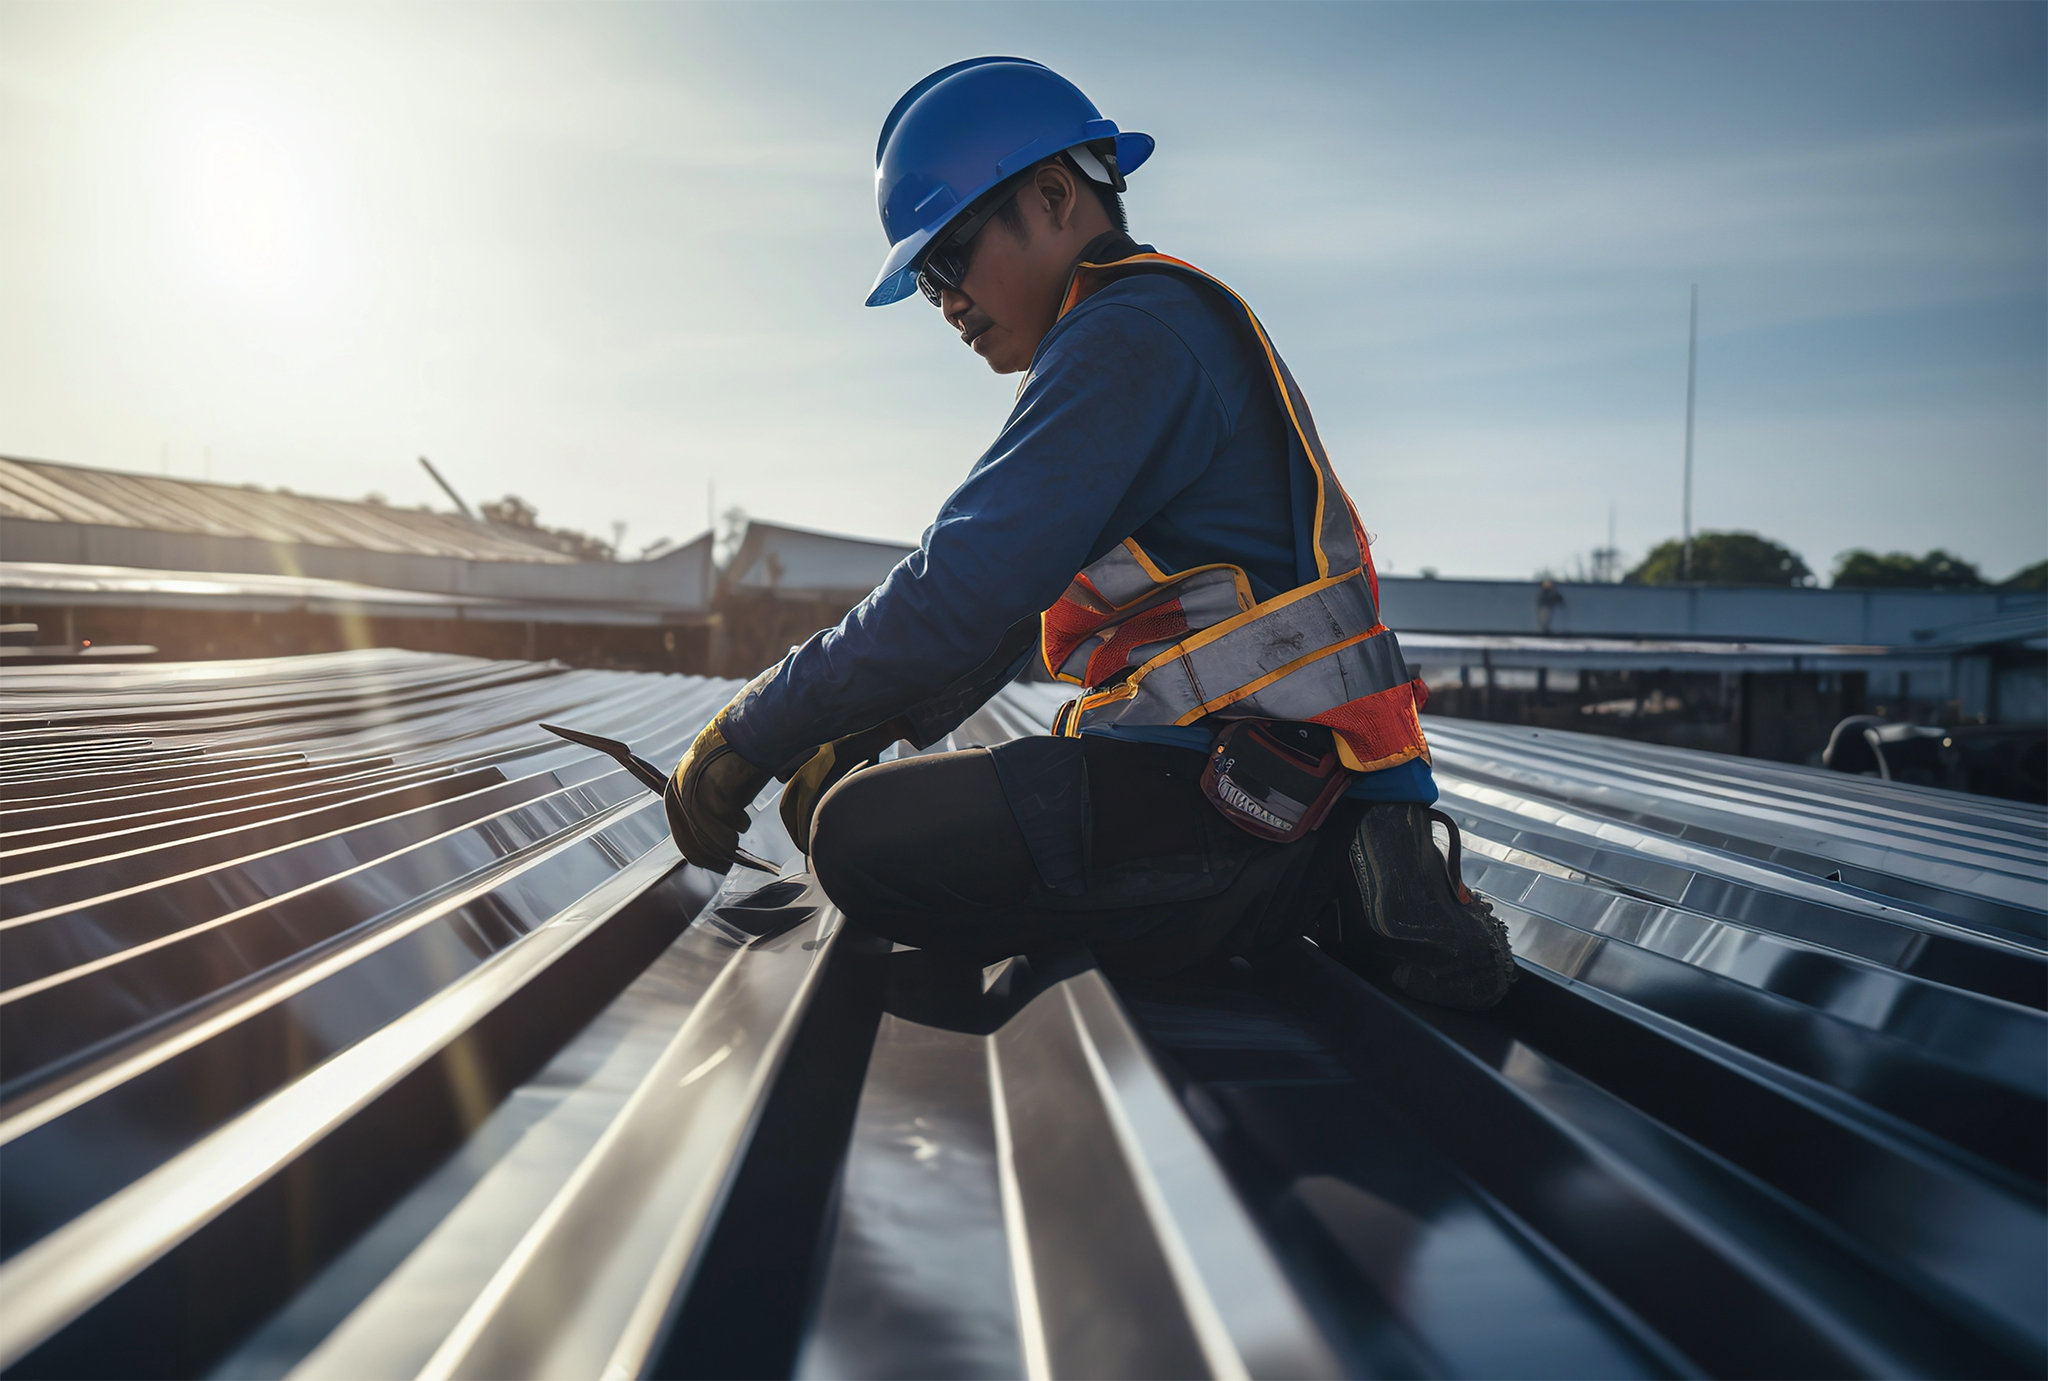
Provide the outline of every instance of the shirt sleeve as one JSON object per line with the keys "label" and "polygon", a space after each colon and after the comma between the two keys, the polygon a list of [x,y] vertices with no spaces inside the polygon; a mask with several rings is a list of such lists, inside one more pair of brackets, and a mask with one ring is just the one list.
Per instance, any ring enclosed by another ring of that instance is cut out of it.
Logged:
{"label": "shirt sleeve", "polygon": [[1203,473],[1229,433],[1231,423],[1220,395],[1195,354],[1171,327],[1141,307],[1110,300],[1114,285],[1054,328],[1000,435],[949,499],[915,551],[835,627],[816,633],[746,694],[727,716],[726,738],[750,763],[772,771],[805,749],[874,726],[912,707],[986,663],[1010,626],[1053,605],[1077,572],[1122,541]]}

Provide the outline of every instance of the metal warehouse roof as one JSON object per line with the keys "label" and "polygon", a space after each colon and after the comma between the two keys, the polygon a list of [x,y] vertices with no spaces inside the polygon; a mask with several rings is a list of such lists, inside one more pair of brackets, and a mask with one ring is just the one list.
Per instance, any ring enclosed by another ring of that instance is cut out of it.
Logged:
{"label": "metal warehouse roof", "polygon": [[[1567,635],[1768,641],[1814,641],[1839,644],[1905,646],[1922,640],[1922,630],[2039,611],[2048,605],[2043,593],[1998,587],[1967,590],[1866,589],[1557,582],[1552,593],[1563,600],[1548,611],[1551,630]],[[1422,578],[1380,573],[1380,612],[1392,628],[1453,633],[1538,633],[1540,582]]]}
{"label": "metal warehouse roof", "polygon": [[[674,611],[657,604],[575,602],[578,586],[564,579],[564,597],[553,600],[399,589],[321,577],[256,573],[164,570],[112,565],[0,561],[0,599],[21,606],[280,612],[498,621],[562,621],[590,625],[649,625],[669,621]],[[650,564],[588,563],[578,574],[595,566],[630,575]],[[636,593],[624,580],[613,580],[612,587]]]}
{"label": "metal warehouse roof", "polygon": [[0,456],[0,517],[149,530],[476,560],[574,564],[574,558],[519,535],[518,530],[453,515],[190,480],[113,471]]}
{"label": "metal warehouse roof", "polygon": [[1917,649],[1796,642],[1760,642],[1546,636],[1404,633],[1399,636],[1403,653],[1412,665],[1478,665],[1482,659],[1497,667],[1541,667],[1596,670],[1665,669],[1708,671],[1798,671],[1829,672],[1903,667],[1909,670],[1947,667],[1948,655]]}
{"label": "metal warehouse roof", "polygon": [[880,584],[899,561],[918,548],[912,545],[852,537],[751,520],[723,575],[723,583],[729,588],[807,598],[859,598]]}
{"label": "metal warehouse roof", "polygon": [[[976,969],[865,937],[803,875],[768,808],[745,841],[792,875],[680,868],[657,803],[608,760],[540,732],[542,718],[622,737],[670,762],[737,683],[371,651],[273,661],[20,671],[4,676],[5,891],[0,894],[0,1361],[28,1375],[599,1376],[2039,1375],[2048,1343],[2044,1137],[2048,1137],[2048,813],[2041,808],[1575,734],[1431,720],[1444,805],[1464,827],[1468,878],[1499,901],[1522,979],[1492,1013],[1433,1010],[1358,978],[1307,942],[1159,982],[1111,981],[1074,945]],[[988,743],[1043,728],[1057,690],[1013,686],[951,740]]]}
{"label": "metal warehouse roof", "polygon": [[1944,649],[1970,649],[2002,644],[2022,644],[2035,651],[2048,649],[2048,608],[2035,608],[1941,628],[1922,630],[1915,633],[1916,640]]}
{"label": "metal warehouse roof", "polygon": [[473,610],[502,605],[502,601],[477,597],[382,588],[346,581],[304,576],[152,570],[132,567],[0,561],[0,593],[8,602],[25,605],[105,606],[243,611],[375,612],[421,617],[454,617],[458,607]]}

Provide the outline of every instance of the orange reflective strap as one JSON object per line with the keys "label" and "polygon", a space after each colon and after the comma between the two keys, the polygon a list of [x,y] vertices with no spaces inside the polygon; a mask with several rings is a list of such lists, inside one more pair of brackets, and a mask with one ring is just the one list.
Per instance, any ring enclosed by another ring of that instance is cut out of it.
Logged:
{"label": "orange reflective strap", "polygon": [[[1120,679],[1067,703],[1056,718],[1054,733],[1072,737],[1090,725],[1189,725],[1209,717],[1309,721],[1333,728],[1345,766],[1354,771],[1377,770],[1429,754],[1418,716],[1427,688],[1412,678],[1393,633],[1379,620],[1377,579],[1363,525],[1333,469],[1298,386],[1248,304],[1227,285],[1187,262],[1154,252],[1109,262],[1077,264],[1061,306],[1062,317],[1118,271],[1162,270],[1187,274],[1228,296],[1242,311],[1317,484],[1312,534],[1317,578],[1262,603],[1255,600],[1243,569],[1221,563],[1169,575],[1131,538],[1082,571],[1042,621],[1042,655],[1052,676],[1085,687]],[[1091,638],[1100,642],[1080,665]]]}
{"label": "orange reflective strap", "polygon": [[[1281,403],[1307,454],[1317,485],[1314,523],[1311,537],[1319,578],[1333,575],[1329,546],[1333,537],[1342,545],[1354,530],[1358,535],[1355,553],[1356,563],[1370,568],[1370,554],[1357,527],[1349,501],[1335,475],[1315,429],[1305,400],[1248,303],[1224,282],[1188,262],[1153,251],[1102,264],[1078,263],[1060,312],[1061,318],[1095,290],[1094,277],[1116,270],[1143,269],[1150,266],[1189,274],[1228,296],[1241,309],[1265,359]],[[1343,501],[1344,523],[1333,525],[1334,512],[1328,500],[1332,488]]]}

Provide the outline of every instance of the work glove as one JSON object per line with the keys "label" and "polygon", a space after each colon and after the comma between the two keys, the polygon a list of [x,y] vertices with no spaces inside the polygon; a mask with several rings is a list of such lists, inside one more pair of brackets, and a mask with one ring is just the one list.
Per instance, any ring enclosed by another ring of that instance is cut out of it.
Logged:
{"label": "work glove", "polygon": [[852,772],[875,761],[888,746],[913,734],[908,719],[898,718],[876,727],[835,741],[816,749],[786,781],[780,804],[781,820],[800,851],[809,854],[811,829],[817,805],[827,791]]}
{"label": "work glove", "polygon": [[770,779],[771,773],[748,762],[726,740],[722,730],[730,705],[702,730],[676,767],[662,796],[671,832],[686,861],[721,875],[732,868],[740,834],[752,824],[746,809]]}

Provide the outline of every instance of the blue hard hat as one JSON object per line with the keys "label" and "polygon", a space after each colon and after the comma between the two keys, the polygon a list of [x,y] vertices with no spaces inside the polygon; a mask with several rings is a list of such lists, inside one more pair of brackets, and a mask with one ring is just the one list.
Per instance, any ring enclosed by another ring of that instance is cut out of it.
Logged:
{"label": "blue hard hat", "polygon": [[965,207],[1004,179],[1075,146],[1114,141],[1114,185],[1149,158],[1155,142],[1148,134],[1120,132],[1076,86],[1038,62],[1015,57],[984,57],[956,63],[927,76],[902,96],[885,122],[877,145],[877,201],[891,248],[866,302],[871,307],[894,303],[914,293],[919,258],[936,234]]}

